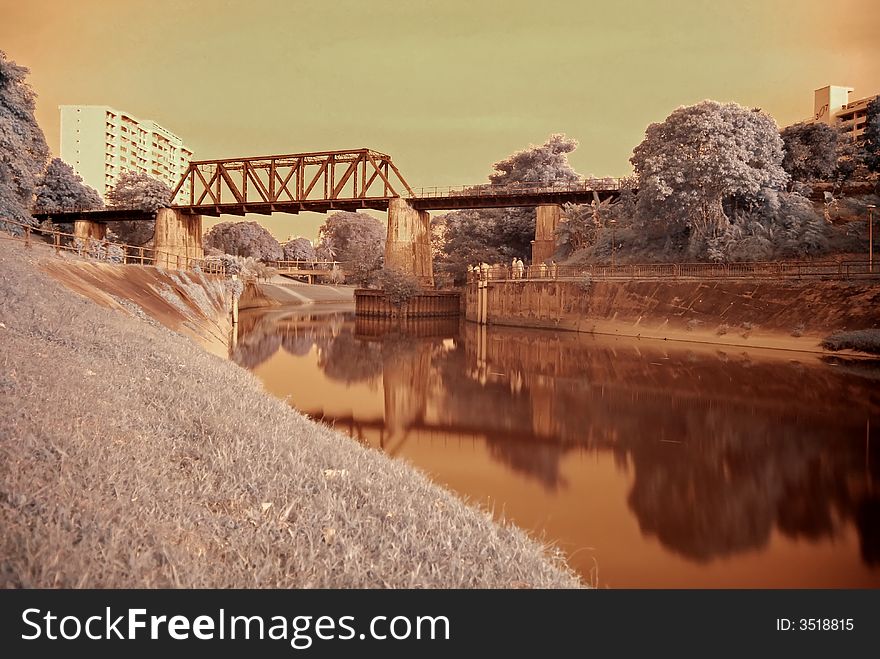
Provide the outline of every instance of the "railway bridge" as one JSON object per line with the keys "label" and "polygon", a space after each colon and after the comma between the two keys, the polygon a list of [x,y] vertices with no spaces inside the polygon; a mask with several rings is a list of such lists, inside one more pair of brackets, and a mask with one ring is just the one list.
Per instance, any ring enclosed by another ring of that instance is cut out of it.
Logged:
{"label": "railway bridge", "polygon": [[174,205],[154,212],[120,209],[36,213],[35,217],[59,223],[74,223],[77,236],[103,239],[108,221],[155,221],[155,249],[165,254],[201,259],[202,216],[314,212],[369,209],[388,212],[385,264],[413,275],[429,286],[433,281],[430,245],[429,211],[510,207],[535,207],[537,211],[536,233],[532,248],[532,263],[541,263],[554,253],[554,234],[564,203],[587,203],[617,197],[622,190],[635,189],[635,179],[587,179],[577,182],[506,185],[487,184],[453,187],[411,188],[389,155],[367,148],[227,159],[192,161],[173,191]]}

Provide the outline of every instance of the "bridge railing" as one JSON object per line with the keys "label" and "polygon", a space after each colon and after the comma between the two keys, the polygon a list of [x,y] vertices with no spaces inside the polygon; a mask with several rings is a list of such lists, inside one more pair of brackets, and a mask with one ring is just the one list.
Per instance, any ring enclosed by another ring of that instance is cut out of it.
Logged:
{"label": "bridge railing", "polygon": [[288,260],[266,261],[269,266],[279,270],[326,270],[343,269],[343,262],[333,261]]}
{"label": "bridge railing", "polygon": [[487,184],[448,186],[440,186],[413,188],[410,198],[422,198],[468,196],[481,197],[552,193],[621,191],[637,189],[638,182],[635,177],[622,177],[618,178],[606,177],[604,178],[588,178],[575,181],[525,181],[512,184]]}
{"label": "bridge railing", "polygon": [[590,281],[594,280],[681,279],[880,279],[880,265],[873,266],[867,261],[779,261],[771,262],[715,263],[669,263],[602,265],[591,264],[574,266],[562,265],[530,265],[520,270],[509,265],[494,265],[469,271],[469,281],[486,280],[569,280]]}
{"label": "bridge railing", "polygon": [[132,264],[163,267],[168,269],[200,271],[207,274],[226,275],[226,267],[222,261],[210,258],[194,258],[157,250],[151,247],[131,245],[98,238],[80,236],[56,230],[37,227],[6,219],[0,219],[0,239],[16,240],[24,243],[25,247],[31,247],[38,244],[47,246],[58,255],[65,253],[73,254],[84,259],[113,264]]}

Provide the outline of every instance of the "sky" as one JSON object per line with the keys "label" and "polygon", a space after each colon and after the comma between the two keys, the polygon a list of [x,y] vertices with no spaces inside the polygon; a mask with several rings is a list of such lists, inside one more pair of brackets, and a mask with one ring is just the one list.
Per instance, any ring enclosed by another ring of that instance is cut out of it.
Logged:
{"label": "sky", "polygon": [[[661,121],[675,108],[708,98],[764,108],[783,126],[811,116],[814,89],[830,84],[854,86],[853,100],[880,92],[880,3],[876,0],[628,0],[624,3],[587,0],[444,0],[440,1],[312,0],[0,0],[0,47],[14,61],[31,69],[29,81],[38,95],[37,118],[55,155],[59,152],[59,104],[110,105],[144,119],[152,119],[181,136],[198,160],[367,147],[389,154],[412,187],[483,183],[495,162],[558,131],[580,140],[569,161],[583,175],[616,176],[631,173],[629,158],[649,123]],[[300,234],[314,239],[322,214],[258,216],[279,239]]]}

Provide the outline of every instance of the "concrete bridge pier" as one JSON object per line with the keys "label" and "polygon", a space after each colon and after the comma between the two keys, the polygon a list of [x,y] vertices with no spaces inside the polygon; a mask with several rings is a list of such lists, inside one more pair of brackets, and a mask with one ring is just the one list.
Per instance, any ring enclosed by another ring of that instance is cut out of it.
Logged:
{"label": "concrete bridge pier", "polygon": [[393,268],[417,277],[424,287],[433,287],[433,275],[430,240],[430,218],[428,212],[415,209],[405,199],[392,198],[389,203],[385,252],[385,268]]}
{"label": "concrete bridge pier", "polygon": [[155,265],[168,268],[186,268],[191,261],[204,259],[202,244],[202,216],[197,214],[186,214],[171,208],[158,209],[156,217],[154,238],[155,260]]}
{"label": "concrete bridge pier", "polygon": [[532,243],[532,264],[537,265],[550,260],[556,249],[556,242],[555,231],[562,217],[562,207],[557,204],[536,206],[536,222],[535,239]]}
{"label": "concrete bridge pier", "polygon": [[84,240],[104,240],[106,236],[106,224],[85,220],[77,219],[74,223],[74,237]]}

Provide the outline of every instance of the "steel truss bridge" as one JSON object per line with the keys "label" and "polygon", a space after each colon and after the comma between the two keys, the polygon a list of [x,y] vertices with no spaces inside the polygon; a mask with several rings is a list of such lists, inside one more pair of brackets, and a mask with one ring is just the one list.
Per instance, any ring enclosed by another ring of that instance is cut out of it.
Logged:
{"label": "steel truss bridge", "polygon": [[[361,209],[387,210],[392,199],[402,198],[419,211],[472,208],[529,207],[547,204],[586,203],[614,198],[624,190],[636,190],[636,179],[595,178],[572,182],[529,182],[512,185],[487,184],[452,187],[411,188],[389,155],[367,148],[331,151],[226,159],[192,161],[173,190],[171,207],[182,213],[215,216],[226,214],[232,215],[313,212],[324,213],[333,210],[355,211]],[[96,211],[78,210],[44,211],[33,214],[38,218],[66,222],[82,219],[100,223],[121,220],[151,220],[156,214],[138,209],[114,209]]]}

